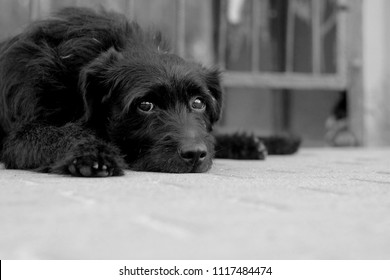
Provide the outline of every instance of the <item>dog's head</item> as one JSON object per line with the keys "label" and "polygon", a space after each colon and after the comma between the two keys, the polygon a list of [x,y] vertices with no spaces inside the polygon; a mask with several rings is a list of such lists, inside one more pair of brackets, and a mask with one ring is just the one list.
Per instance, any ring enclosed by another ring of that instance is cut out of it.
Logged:
{"label": "dog's head", "polygon": [[211,133],[213,125],[219,118],[221,113],[222,93],[218,70],[206,68],[198,64],[186,61],[175,55],[157,50],[140,49],[120,52],[110,49],[82,70],[80,79],[85,103],[85,120],[108,139],[120,147],[131,169],[146,171],[175,172],[204,172],[210,169],[214,152],[214,139]]}

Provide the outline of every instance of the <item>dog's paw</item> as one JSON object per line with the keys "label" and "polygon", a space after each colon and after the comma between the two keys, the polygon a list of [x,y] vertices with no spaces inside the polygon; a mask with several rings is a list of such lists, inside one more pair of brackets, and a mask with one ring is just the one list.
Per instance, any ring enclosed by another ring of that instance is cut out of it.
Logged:
{"label": "dog's paw", "polygon": [[232,134],[222,134],[216,135],[216,151],[215,158],[240,159],[257,159],[262,160],[267,157],[267,149],[263,142],[258,137],[251,134],[241,133],[236,133]]}
{"label": "dog's paw", "polygon": [[99,177],[116,176],[123,175],[123,170],[119,167],[114,158],[107,157],[105,158],[98,158],[92,155],[88,155],[90,156],[85,156],[79,157],[73,160],[68,166],[68,170],[73,176],[92,177]]}
{"label": "dog's paw", "polygon": [[69,174],[74,176],[85,177],[98,177],[119,176],[124,174],[123,169],[126,168],[126,164],[116,148],[107,144],[98,143],[100,144],[89,144],[80,144],[70,151],[66,157],[55,165],[51,170],[56,173]]}

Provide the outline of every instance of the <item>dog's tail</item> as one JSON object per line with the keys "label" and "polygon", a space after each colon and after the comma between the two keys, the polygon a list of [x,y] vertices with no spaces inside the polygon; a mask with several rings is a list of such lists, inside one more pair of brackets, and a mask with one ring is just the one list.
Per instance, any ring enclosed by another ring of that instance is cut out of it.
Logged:
{"label": "dog's tail", "polygon": [[289,155],[297,152],[301,143],[301,138],[293,135],[279,135],[264,137],[256,136],[252,134],[242,133],[236,133],[232,134],[216,134],[215,137],[216,141],[215,150],[215,158],[236,159],[265,159],[267,155]]}

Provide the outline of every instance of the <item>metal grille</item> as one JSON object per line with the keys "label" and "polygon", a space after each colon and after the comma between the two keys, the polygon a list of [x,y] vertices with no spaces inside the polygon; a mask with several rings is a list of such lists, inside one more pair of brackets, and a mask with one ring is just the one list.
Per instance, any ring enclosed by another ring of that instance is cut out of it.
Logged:
{"label": "metal grille", "polygon": [[[226,70],[225,77],[225,85],[229,87],[245,87],[281,89],[310,89],[341,90],[345,89],[347,84],[346,77],[345,40],[345,14],[340,12],[346,6],[339,0],[287,0],[283,1],[267,0],[241,0],[250,8],[243,12],[242,16],[250,18],[249,23],[242,29],[250,39],[250,43],[243,57],[251,56],[250,68],[237,70],[228,63],[228,53],[231,42],[228,38],[235,27],[229,18],[229,8],[233,1],[227,0],[221,0],[219,5],[218,48],[217,59],[220,66]],[[261,37],[264,32],[264,23],[269,25],[273,23],[270,19],[275,12],[279,12],[279,22],[282,26],[283,31],[282,38],[275,52],[279,52],[280,59],[278,65],[275,69],[262,69],[261,61],[262,55],[271,55],[261,51]],[[303,35],[312,40],[307,48],[310,52],[305,54],[305,49],[300,49],[299,41]],[[275,2],[280,2],[279,6],[284,8],[275,11]],[[296,66],[300,64],[306,64],[306,69],[300,69]],[[333,65],[329,66],[327,59],[330,54]],[[303,27],[302,21],[306,21],[306,31]]]}

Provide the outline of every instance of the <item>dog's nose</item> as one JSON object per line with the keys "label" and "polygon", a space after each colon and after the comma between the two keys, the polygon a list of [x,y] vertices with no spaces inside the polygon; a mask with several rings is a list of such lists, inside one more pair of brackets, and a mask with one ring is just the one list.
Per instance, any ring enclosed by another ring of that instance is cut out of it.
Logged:
{"label": "dog's nose", "polygon": [[185,145],[180,149],[179,153],[182,159],[187,162],[193,164],[199,162],[201,162],[206,158],[207,154],[207,148],[205,144],[193,144],[191,145]]}

